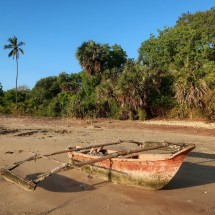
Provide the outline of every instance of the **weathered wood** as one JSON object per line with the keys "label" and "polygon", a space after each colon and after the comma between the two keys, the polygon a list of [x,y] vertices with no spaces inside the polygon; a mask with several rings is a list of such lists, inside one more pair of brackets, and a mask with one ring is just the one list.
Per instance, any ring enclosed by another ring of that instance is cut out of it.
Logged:
{"label": "weathered wood", "polygon": [[[110,143],[102,144],[98,144],[90,146],[82,147],[78,148],[74,147],[68,147],[68,149],[52,153],[42,155],[38,154],[35,154],[21,161],[14,163],[16,164],[8,169],[11,170],[12,170],[16,168],[26,162],[29,161],[40,159],[46,157],[46,158],[51,156],[61,154],[70,152],[75,151],[79,151],[86,150],[94,148],[103,148],[105,146],[115,145],[123,143],[123,142],[134,143],[138,145],[142,145],[143,143],[137,141],[129,140],[128,141],[124,140],[118,140],[120,141]],[[54,162],[54,159],[53,160]]]}
{"label": "weathered wood", "polygon": [[44,155],[36,154],[32,152],[30,152],[36,156],[39,156],[40,158],[44,158],[57,163],[64,164],[65,164],[65,163],[58,160]]}
{"label": "weathered wood", "polygon": [[161,142],[155,141],[145,141],[142,143],[147,144],[158,144],[165,143],[167,147],[168,146],[177,146],[184,147],[186,144],[183,142],[175,142],[177,143],[173,142],[165,141]]}
{"label": "weathered wood", "polygon": [[6,169],[2,169],[1,168],[0,173],[4,179],[5,178],[8,181],[16,184],[24,189],[28,191],[32,191],[35,190],[35,189],[37,185],[33,182],[29,180],[27,180],[11,172],[10,170]]}
{"label": "weathered wood", "polygon": [[68,166],[72,166],[70,164],[66,163],[65,163],[61,165],[56,167],[53,169],[38,176],[36,177],[38,178],[33,181],[36,185],[37,184],[45,179],[50,176],[54,174],[64,170],[65,168],[66,170]]}
{"label": "weathered wood", "polygon": [[137,156],[139,156],[140,153],[134,153],[126,155],[119,157],[122,158],[131,158]]}
{"label": "weathered wood", "polygon": [[137,149],[124,150],[115,152],[105,156],[102,156],[98,158],[86,161],[79,162],[74,164],[65,163],[61,165],[56,167],[53,169],[38,176],[37,179],[33,180],[35,181],[33,182],[37,184],[55,173],[57,173],[64,170],[65,169],[69,168],[70,169],[78,167],[81,167],[86,165],[90,165],[101,161],[118,157],[124,155],[126,155],[139,152],[151,150],[161,148],[166,147],[166,144],[162,144],[162,145],[154,147],[145,148]]}
{"label": "weathered wood", "polygon": [[21,161],[17,162],[16,162],[14,166],[8,169],[8,170],[12,170],[16,168],[25,162],[29,161],[34,160],[37,158],[37,155],[33,155],[29,157],[28,157],[25,159]]}
{"label": "weathered wood", "polygon": [[[122,142],[120,139],[119,141],[111,143],[101,144],[100,144],[89,146],[77,148],[75,147],[71,147],[65,150],[60,151],[52,153],[42,155],[38,154],[35,154],[24,159],[24,160],[17,162],[14,163],[15,165],[9,168],[8,169],[8,170],[12,170],[16,168],[26,162],[29,161],[40,159],[46,157],[46,158],[51,156],[61,154],[70,152],[75,151],[79,151],[83,150],[88,149],[99,147],[109,146],[110,145],[114,145],[122,143]],[[54,159],[53,160],[54,162]],[[55,161],[56,163],[56,160]]]}
{"label": "weathered wood", "polygon": [[127,155],[140,152],[145,151],[157,149],[161,148],[166,147],[166,144],[163,144],[159,146],[145,148],[135,149],[124,150],[115,152],[108,155],[104,156],[94,159],[86,161],[79,162],[74,165],[78,166],[81,167],[81,166],[93,164],[101,161],[104,160],[115,158],[120,156]]}
{"label": "weathered wood", "polygon": [[[122,141],[119,140],[119,141],[111,143],[101,144],[99,144],[91,146],[82,147],[78,148],[74,147],[71,147],[65,150],[52,153],[43,155],[35,154],[31,156],[30,156],[23,160],[15,163],[15,165],[7,169],[2,169],[0,172],[1,175],[7,180],[20,186],[26,190],[34,190],[39,182],[43,180],[49,176],[53,175],[53,174],[61,171],[69,167],[69,165],[71,169],[71,165],[67,163],[64,163],[52,158],[48,158],[48,157],[59,154],[75,151],[78,151],[86,149],[90,149],[96,147],[104,147],[104,146],[120,144]],[[62,165],[55,168],[50,171],[43,174],[39,176],[38,177],[34,182],[25,179],[21,177],[16,175],[12,172],[11,171],[24,163],[28,161],[36,160],[41,158],[47,158],[55,162],[61,163]],[[78,168],[74,164],[72,168]]]}
{"label": "weathered wood", "polygon": [[86,149],[97,148],[107,146],[120,144],[124,142],[125,141],[119,140],[118,141],[110,143],[100,144],[85,146],[86,147],[74,148],[76,149],[72,148],[71,147],[71,150],[69,146],[68,149],[69,151],[67,152],[75,151],[88,150]]}
{"label": "weathered wood", "polygon": [[[108,155],[103,156],[90,160],[78,162],[74,164],[64,163],[55,159],[51,158],[48,158],[51,156],[68,152],[73,152],[81,151],[89,149],[101,147],[120,144],[124,142],[130,143],[134,143],[141,146],[147,143],[156,143],[154,142],[149,142],[151,141],[143,142],[144,143],[131,140],[127,141],[125,141],[119,140],[119,141],[111,143],[92,145],[94,146],[89,146],[77,148],[71,147],[65,150],[48,154],[43,155],[35,154],[19,162],[14,166],[9,169],[5,169],[1,170],[1,175],[7,180],[17,184],[27,190],[34,190],[39,182],[54,174],[67,169],[71,169],[84,166],[87,165],[91,165],[101,161],[119,157],[119,156],[130,157],[128,156],[133,156],[138,153],[144,151],[153,150],[165,147],[173,143],[164,142],[162,143],[159,142],[160,146],[148,147],[142,147],[144,148],[125,150],[117,151]],[[61,165],[56,167],[55,168],[40,175],[33,182],[16,175],[9,170],[11,170],[19,166],[25,162],[30,161],[35,159],[39,159],[40,158],[46,158],[53,161],[60,163],[61,163]],[[179,145],[177,146],[182,146],[182,144],[177,144]]]}
{"label": "weathered wood", "polygon": [[[166,153],[166,146],[163,148],[157,150],[160,152],[151,154],[139,152],[140,155],[139,158],[133,159],[124,159],[122,156],[115,158],[109,160],[101,161],[95,164],[84,166],[82,169],[93,176],[114,182],[115,183],[124,184],[149,190],[155,190],[160,189],[167,185],[174,176],[179,169],[183,161],[188,153],[195,148],[195,144],[189,144],[182,148],[181,150],[179,146],[177,151]],[[88,161],[95,158],[98,158],[98,156],[89,154],[75,153],[76,152],[68,154],[70,159],[73,155],[73,159],[77,162]],[[153,145],[151,146],[157,146],[157,144]],[[164,151],[161,154],[160,151]]]}

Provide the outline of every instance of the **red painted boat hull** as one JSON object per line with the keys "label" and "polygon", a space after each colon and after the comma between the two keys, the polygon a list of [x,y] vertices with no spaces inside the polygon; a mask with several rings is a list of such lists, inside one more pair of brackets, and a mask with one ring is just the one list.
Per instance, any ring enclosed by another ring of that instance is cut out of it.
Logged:
{"label": "red painted boat hull", "polygon": [[[82,169],[88,172],[88,173],[99,177],[116,183],[120,183],[149,190],[157,190],[162,188],[167,185],[174,176],[176,174],[188,153],[195,148],[195,145],[187,146],[173,155],[157,155],[141,154],[142,157],[137,159],[115,158],[109,160],[105,160],[92,165],[88,165],[83,167]],[[83,161],[90,160],[100,157],[98,156],[93,156],[88,154],[84,154],[80,152],[69,152],[69,158],[74,161]]]}

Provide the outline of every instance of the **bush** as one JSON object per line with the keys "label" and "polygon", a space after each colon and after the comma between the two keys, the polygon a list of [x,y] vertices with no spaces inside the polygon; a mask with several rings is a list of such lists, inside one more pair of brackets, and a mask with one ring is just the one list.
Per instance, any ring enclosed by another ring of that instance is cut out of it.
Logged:
{"label": "bush", "polygon": [[209,121],[213,121],[214,123],[215,119],[215,90],[211,91],[210,92],[210,93],[205,96],[205,106],[204,111],[206,116]]}
{"label": "bush", "polygon": [[82,105],[82,103],[79,97],[80,96],[74,95],[73,95],[70,100],[66,108],[66,115],[71,117],[82,118],[84,117],[84,109]]}
{"label": "bush", "polygon": [[143,121],[146,120],[147,115],[145,110],[141,109],[138,109],[138,119]]}

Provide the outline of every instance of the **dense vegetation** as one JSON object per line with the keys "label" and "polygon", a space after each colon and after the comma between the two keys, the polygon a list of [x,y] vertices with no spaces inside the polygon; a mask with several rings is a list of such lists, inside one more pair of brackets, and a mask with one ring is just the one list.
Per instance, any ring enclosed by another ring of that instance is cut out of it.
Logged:
{"label": "dense vegetation", "polygon": [[207,119],[213,121],[215,120],[215,8],[211,8],[210,10],[193,14],[187,13],[182,15],[177,21],[174,27],[169,27],[159,31],[157,36],[151,35],[150,38],[142,43],[138,51],[139,55],[137,60],[127,58],[126,52],[118,45],[101,44],[93,41],[84,42],[77,50],[76,56],[83,70],[82,72],[75,74],[70,74],[62,73],[57,76],[53,76],[41,79],[36,84],[32,90],[24,86],[18,88],[18,101],[17,108],[15,108],[16,94],[15,88],[4,92],[0,83],[0,113],[14,113],[44,116],[52,116],[56,117],[67,116],[84,118],[85,117],[110,117],[120,119],[136,119],[143,120],[147,118],[157,117],[198,118]]}

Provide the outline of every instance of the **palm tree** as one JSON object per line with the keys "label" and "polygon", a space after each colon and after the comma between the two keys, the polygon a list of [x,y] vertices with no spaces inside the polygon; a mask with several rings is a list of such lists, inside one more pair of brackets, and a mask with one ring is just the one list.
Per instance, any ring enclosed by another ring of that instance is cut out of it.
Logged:
{"label": "palm tree", "polygon": [[16,65],[17,69],[16,74],[16,109],[17,107],[17,90],[18,74],[18,65],[19,53],[20,51],[23,55],[24,53],[23,49],[22,49],[19,47],[26,44],[23,42],[19,42],[18,44],[18,40],[16,36],[12,36],[14,37],[8,39],[9,44],[4,46],[4,49],[13,49],[9,52],[8,57],[11,57],[12,56],[14,60],[14,56],[16,59]]}
{"label": "palm tree", "polygon": [[89,75],[93,76],[97,72],[101,72],[104,68],[104,63],[107,59],[109,46],[106,44],[102,45],[91,40],[87,42],[84,42],[78,49],[76,53],[76,57],[79,61],[80,64],[83,69],[87,71]]}

